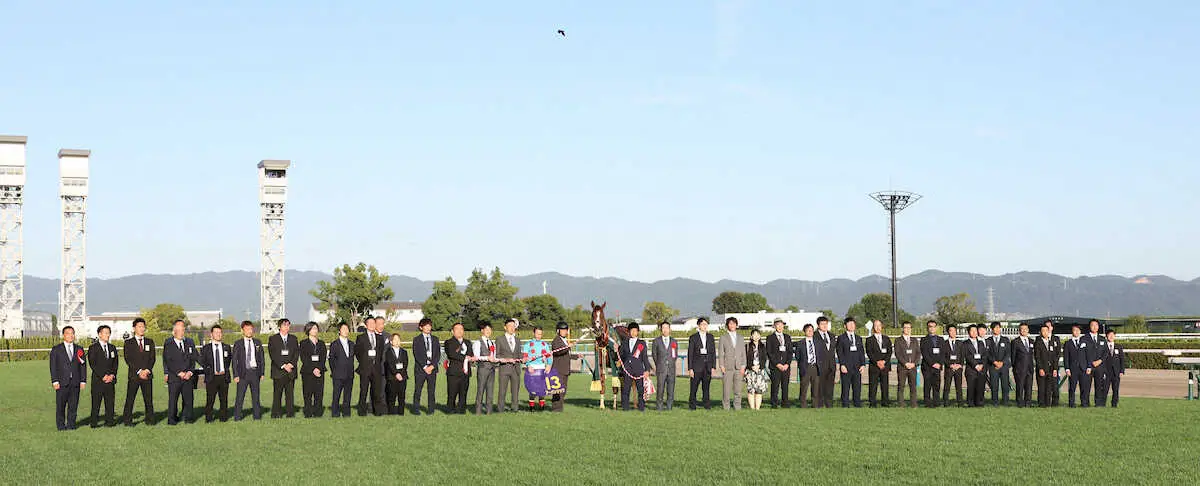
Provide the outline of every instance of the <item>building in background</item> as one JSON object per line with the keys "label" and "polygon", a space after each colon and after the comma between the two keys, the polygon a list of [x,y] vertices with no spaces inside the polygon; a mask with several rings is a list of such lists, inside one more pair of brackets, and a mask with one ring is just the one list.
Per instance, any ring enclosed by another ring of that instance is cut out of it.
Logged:
{"label": "building in background", "polygon": [[[806,323],[816,326],[816,319],[824,315],[819,312],[807,312],[801,310],[797,312],[772,312],[762,311],[755,313],[741,313],[719,314],[710,317],[709,332],[716,332],[724,330],[724,322],[729,316],[737,319],[739,329],[769,329],[773,327],[773,323],[776,318],[784,320],[787,330],[801,331]],[[698,317],[689,317],[674,319],[671,324],[672,331],[690,332],[696,329]]]}
{"label": "building in background", "polygon": [[[108,325],[112,332],[113,339],[124,339],[132,336],[132,324],[134,319],[141,316],[141,312],[107,312],[87,317],[91,328],[81,330],[77,329],[77,334],[94,338],[96,329],[101,325]],[[206,330],[211,326],[218,323],[223,316],[223,309],[212,310],[184,311],[190,329],[197,329]]]}
{"label": "building in background", "polygon": [[[416,329],[416,324],[424,317],[422,309],[423,302],[406,301],[402,302],[396,301],[380,302],[370,312],[370,317],[383,317],[388,324],[398,324],[404,329]],[[317,309],[318,303],[313,303],[310,307],[308,320],[320,324],[328,323],[332,314],[331,311],[322,312]]]}
{"label": "building in background", "polygon": [[0,331],[0,337],[5,338],[40,337],[52,336],[57,335],[57,331],[53,325],[54,320],[50,312],[28,310],[23,312],[22,319],[22,323],[19,328],[7,327]]}

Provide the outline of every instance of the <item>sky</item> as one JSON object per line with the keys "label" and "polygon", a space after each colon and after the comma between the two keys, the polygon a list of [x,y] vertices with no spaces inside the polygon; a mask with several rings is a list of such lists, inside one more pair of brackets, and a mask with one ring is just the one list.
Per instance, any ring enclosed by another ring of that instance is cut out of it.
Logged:
{"label": "sky", "polygon": [[856,278],[889,272],[886,212],[867,195],[880,190],[909,190],[924,197],[897,217],[900,275],[931,269],[996,274],[1036,269],[1070,276],[1162,274],[1186,280],[1200,277],[1196,254],[1200,134],[1200,3],[1187,1],[1127,2],[1045,1],[933,2],[656,1],[386,2],[7,2],[0,20],[0,134],[29,136],[24,237],[26,275],[56,276],[60,272],[56,153],[61,148],[92,149],[87,252],[89,277],[258,269],[257,164],[260,159],[291,159],[285,245],[288,269],[323,270],[364,260],[388,273],[463,280],[475,266],[519,275],[545,271],[649,281],[679,277],[744,280]]}

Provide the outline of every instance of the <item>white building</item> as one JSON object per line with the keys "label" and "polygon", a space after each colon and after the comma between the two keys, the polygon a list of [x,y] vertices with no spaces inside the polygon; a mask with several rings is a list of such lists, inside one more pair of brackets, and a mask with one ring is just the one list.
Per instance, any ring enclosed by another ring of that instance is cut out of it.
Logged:
{"label": "white building", "polygon": [[[737,318],[739,329],[772,329],[775,318],[782,319],[785,323],[786,329],[798,331],[802,330],[805,324],[816,325],[816,319],[824,315],[819,312],[806,312],[801,310],[797,312],[773,312],[762,311],[755,313],[734,313],[717,315],[710,318],[709,328],[710,332],[716,332],[724,329],[725,320],[729,317]],[[698,317],[691,317],[685,319],[673,321],[671,325],[672,331],[690,332],[696,329]]]}
{"label": "white building", "polygon": [[25,310],[23,314],[22,319],[22,326],[17,329],[4,329],[0,337],[7,338],[38,337],[53,336],[56,332],[53,326],[53,320],[50,312]]}
{"label": "white building", "polygon": [[[132,336],[132,324],[135,319],[141,316],[141,312],[106,312],[101,314],[88,317],[88,329],[76,329],[78,335],[94,337],[96,329],[101,325],[106,325],[110,327],[113,339],[122,339]],[[223,316],[223,309],[213,310],[185,311],[185,317],[190,329],[207,329],[218,322]]]}
{"label": "white building", "polygon": [[[388,324],[415,325],[424,317],[422,309],[422,302],[405,301],[407,302],[390,301],[378,303],[369,313],[371,317],[383,317]],[[318,303],[313,303],[310,307],[308,320],[320,324],[327,324],[333,311],[322,312],[317,309]]]}

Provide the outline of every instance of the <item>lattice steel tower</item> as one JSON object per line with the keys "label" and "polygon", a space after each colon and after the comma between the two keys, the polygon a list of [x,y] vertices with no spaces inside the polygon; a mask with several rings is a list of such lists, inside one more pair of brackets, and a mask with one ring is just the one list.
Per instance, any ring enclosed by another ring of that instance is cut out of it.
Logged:
{"label": "lattice steel tower", "polygon": [[23,337],[23,190],[26,178],[25,172],[26,160],[26,136],[6,136],[0,135],[0,336],[8,338]]}
{"label": "lattice steel tower", "polygon": [[62,209],[62,273],[59,294],[59,310],[58,323],[59,329],[69,324],[83,334],[88,334],[86,307],[86,202],[88,194],[89,161],[90,150],[63,149],[58,152],[60,169],[60,186],[59,190]]}
{"label": "lattice steel tower", "polygon": [[869,194],[871,198],[880,203],[889,214],[889,232],[891,256],[891,294],[893,302],[893,308],[892,319],[894,328],[900,328],[898,312],[899,308],[898,299],[897,259],[896,242],[896,214],[919,200],[922,196],[915,193],[904,191],[887,191]]}
{"label": "lattice steel tower", "polygon": [[260,237],[261,255],[260,292],[260,309],[261,329],[272,332],[276,327],[276,322],[285,317],[284,258],[284,209],[286,200],[288,160],[263,160],[258,164],[260,209],[261,215]]}

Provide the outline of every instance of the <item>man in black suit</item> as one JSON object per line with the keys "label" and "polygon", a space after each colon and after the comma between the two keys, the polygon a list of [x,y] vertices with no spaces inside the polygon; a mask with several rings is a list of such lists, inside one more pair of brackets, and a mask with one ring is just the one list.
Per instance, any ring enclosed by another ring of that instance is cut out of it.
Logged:
{"label": "man in black suit", "polygon": [[1034,343],[1028,333],[1028,324],[1023,323],[1019,324],[1019,336],[1010,342],[1012,356],[1013,376],[1016,388],[1015,401],[1018,407],[1026,407],[1030,406],[1034,373]]}
{"label": "man in black suit", "polygon": [[1076,393],[1078,388],[1081,406],[1088,406],[1090,402],[1090,375],[1087,371],[1089,367],[1086,360],[1085,349],[1086,342],[1082,339],[1080,326],[1076,324],[1071,327],[1072,336],[1063,343],[1063,354],[1065,371],[1068,378],[1068,406],[1073,409],[1076,405]]}
{"label": "man in black suit", "polygon": [[268,339],[268,351],[271,357],[273,388],[273,397],[271,413],[272,418],[281,418],[284,414],[286,405],[286,415],[290,418],[295,416],[294,397],[294,386],[298,371],[299,346],[298,341],[294,335],[290,335],[290,321],[285,318],[278,321],[279,332]]}
{"label": "man in black suit", "polygon": [[625,411],[630,411],[630,392],[636,388],[637,398],[637,408],[640,412],[645,410],[644,381],[648,371],[651,367],[646,343],[638,337],[640,331],[637,323],[630,323],[628,326],[629,338],[620,344],[619,353],[620,365],[622,369],[621,380],[621,386],[622,406]]}
{"label": "man in black suit", "polygon": [[792,356],[792,337],[784,332],[785,322],[778,318],[773,321],[774,332],[766,338],[768,363],[770,367],[770,375],[771,379],[770,392],[770,401],[772,408],[780,408],[780,395],[782,399],[782,407],[786,409],[789,405],[788,386],[790,381]]}
{"label": "man in black suit", "polygon": [[986,366],[987,362],[987,354],[986,345],[980,337],[978,326],[970,326],[968,330],[969,338],[960,345],[965,365],[965,376],[967,384],[967,406],[972,407],[982,407],[984,400],[984,389],[987,378]]}
{"label": "man in black suit", "polygon": [[420,334],[414,337],[412,345],[414,369],[413,374],[414,378],[413,415],[420,415],[421,392],[423,387],[426,387],[427,397],[426,401],[427,405],[426,414],[432,416],[435,406],[435,394],[438,370],[437,368],[441,360],[441,348],[438,338],[431,336],[432,320],[424,317],[419,323]]}
{"label": "man in black suit", "polygon": [[1058,366],[1061,349],[1058,339],[1051,336],[1052,326],[1051,321],[1047,320],[1043,325],[1040,331],[1040,336],[1036,341],[1034,349],[1034,362],[1037,372],[1038,404],[1041,407],[1049,407],[1053,405],[1054,396],[1059,386],[1058,377]]}
{"label": "man in black suit", "polygon": [[937,408],[939,401],[938,397],[941,387],[941,379],[946,360],[942,353],[943,347],[942,339],[937,333],[937,322],[933,320],[927,320],[927,333],[920,341],[922,359],[921,366],[923,381],[923,398],[926,408]]}
{"label": "man in black suit", "polygon": [[852,319],[848,318],[845,323],[845,331],[843,335],[838,336],[836,345],[841,377],[841,402],[842,408],[849,408],[852,396],[854,408],[861,408],[861,376],[863,368],[867,363],[863,340],[855,334],[856,322]]}
{"label": "man in black suit", "polygon": [[97,428],[101,426],[100,406],[102,401],[105,408],[104,424],[111,426],[115,425],[114,420],[116,376],[118,369],[118,359],[116,347],[110,343],[111,329],[106,325],[101,325],[97,330],[98,340],[89,347],[87,354],[87,360],[90,364],[91,370],[91,406],[92,428]]}
{"label": "man in black suit", "polygon": [[383,362],[386,375],[385,406],[389,415],[404,415],[406,406],[406,391],[408,380],[408,354],[401,346],[402,339],[399,334],[391,334],[390,339],[391,345],[385,349]]}
{"label": "man in black suit", "polygon": [[695,410],[697,406],[697,391],[701,394],[702,400],[701,404],[706,410],[711,409],[710,394],[710,386],[712,375],[716,373],[716,355],[717,351],[715,338],[708,331],[708,318],[701,317],[697,321],[698,332],[689,336],[687,362],[690,388],[688,404],[690,410]]}
{"label": "man in black suit", "polygon": [[55,417],[57,429],[61,431],[75,429],[78,403],[80,392],[85,388],[87,380],[87,368],[84,350],[74,343],[75,337],[74,327],[68,325],[63,327],[62,332],[63,342],[53,347],[49,356],[52,387],[55,391]]}
{"label": "man in black suit", "polygon": [[327,355],[325,343],[319,340],[318,335],[320,331],[319,325],[315,322],[307,322],[304,330],[306,338],[300,341],[299,346],[300,374],[302,382],[302,389],[303,413],[306,418],[320,417],[323,413],[323,400]]}
{"label": "man in black suit", "polygon": [[[193,367],[196,361],[196,352],[194,344],[190,338],[185,337],[186,323],[180,319],[173,323],[172,338],[165,340],[163,347],[163,363],[164,379],[168,387],[168,425],[175,425],[182,421],[187,422],[192,422],[194,384],[193,379]],[[178,407],[182,400],[182,410]]]}
{"label": "man in black suit", "polygon": [[260,396],[261,382],[265,375],[265,357],[261,342],[254,337],[254,326],[250,321],[242,321],[241,326],[242,338],[233,344],[232,369],[233,382],[237,385],[234,412],[235,421],[241,421],[245,394],[248,388],[251,393],[253,418],[257,420],[261,419],[261,403]]}
{"label": "man in black suit", "polygon": [[133,426],[133,405],[138,392],[141,392],[144,404],[144,421],[146,425],[154,425],[154,414],[152,372],[156,361],[156,349],[153,340],[145,336],[146,323],[143,318],[137,317],[132,324],[134,336],[125,340],[123,352],[128,372],[127,391],[124,406],[123,420],[126,426]]}
{"label": "man in black suit", "polygon": [[1106,393],[1111,390],[1111,407],[1117,408],[1119,400],[1119,390],[1121,378],[1125,371],[1125,367],[1124,362],[1125,354],[1122,346],[1115,343],[1115,331],[1110,328],[1106,331],[1107,343],[1108,347],[1105,360],[1101,365],[1105,367],[1106,385]]}
{"label": "man in black suit", "polygon": [[1098,320],[1092,318],[1089,323],[1089,334],[1085,336],[1086,346],[1083,350],[1087,360],[1093,388],[1095,395],[1095,407],[1106,407],[1107,379],[1107,368],[1104,364],[1109,357],[1109,347],[1103,334],[1100,333],[1100,325]]}
{"label": "man in black suit", "polygon": [[1012,358],[1009,339],[1002,335],[1002,325],[998,322],[991,322],[992,335],[986,340],[987,348],[987,354],[992,403],[993,406],[1007,405],[1009,392],[1011,388],[1010,374]]}
{"label": "man in black suit", "polygon": [[[869,361],[868,366],[869,391],[868,395],[869,407],[874,408],[878,405],[887,408],[890,404],[888,386],[891,369],[892,343],[890,338],[884,334],[882,321],[876,319],[872,321],[873,333],[866,341],[867,357]],[[881,400],[876,402],[877,392],[881,395]]]}
{"label": "man in black suit", "polygon": [[462,323],[455,323],[452,327],[452,337],[444,342],[444,351],[448,361],[446,374],[447,390],[447,412],[454,414],[465,414],[467,396],[471,374],[469,364],[473,357],[473,350],[470,341],[463,338],[464,332],[464,327]]}
{"label": "man in black suit", "polygon": [[835,337],[829,332],[830,326],[829,320],[824,316],[817,318],[818,331],[815,337],[818,374],[819,393],[816,408],[831,408],[833,400],[833,390],[837,373],[836,350],[833,343]]}
{"label": "man in black suit", "polygon": [[957,338],[957,326],[947,324],[946,329],[947,335],[943,342],[943,353],[945,366],[943,371],[942,406],[950,406],[949,394],[952,385],[955,391],[955,406],[962,406],[963,391],[964,357],[962,353],[962,344]]}
{"label": "man in black suit", "polygon": [[332,382],[333,394],[331,402],[332,417],[350,416],[350,402],[353,389],[354,375],[355,344],[350,343],[349,337],[349,323],[343,322],[338,325],[338,338],[328,344],[329,353],[328,362]]}
{"label": "man in black suit", "polygon": [[205,374],[206,400],[204,410],[206,423],[210,423],[214,420],[213,405],[219,401],[219,415],[222,422],[226,421],[228,417],[228,390],[230,379],[231,359],[230,346],[222,342],[223,336],[223,329],[218,323],[210,327],[210,341],[202,347],[200,354],[200,362]]}
{"label": "man in black suit", "polygon": [[358,336],[355,345],[355,352],[358,365],[357,371],[359,376],[359,393],[358,410],[359,416],[364,416],[370,413],[381,417],[386,411],[386,404],[384,400],[383,354],[388,343],[377,333],[378,319],[369,316],[365,321],[366,331]]}
{"label": "man in black suit", "polygon": [[819,388],[818,382],[819,376],[817,369],[816,346],[814,338],[814,326],[810,324],[805,324],[802,329],[806,337],[794,342],[795,355],[799,377],[799,392],[798,401],[800,408],[805,408],[807,404],[806,396],[811,395],[813,406],[817,405]]}

